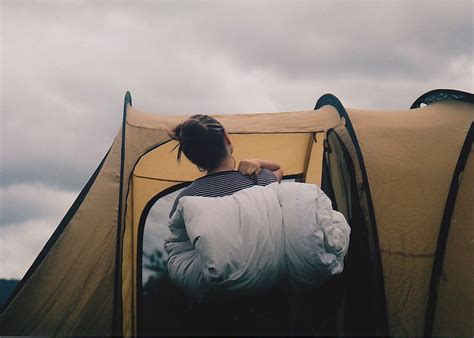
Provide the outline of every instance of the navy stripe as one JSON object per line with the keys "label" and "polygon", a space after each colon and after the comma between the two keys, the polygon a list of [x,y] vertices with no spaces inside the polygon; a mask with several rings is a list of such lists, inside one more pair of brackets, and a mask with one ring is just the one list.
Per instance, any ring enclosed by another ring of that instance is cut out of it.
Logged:
{"label": "navy stripe", "polygon": [[238,191],[257,185],[264,186],[277,181],[275,176],[270,170],[263,169],[256,177],[242,175],[237,171],[227,171],[211,174],[198,179],[180,192],[175,201],[169,216],[171,218],[177,207],[180,198],[186,196],[221,197],[228,196]]}

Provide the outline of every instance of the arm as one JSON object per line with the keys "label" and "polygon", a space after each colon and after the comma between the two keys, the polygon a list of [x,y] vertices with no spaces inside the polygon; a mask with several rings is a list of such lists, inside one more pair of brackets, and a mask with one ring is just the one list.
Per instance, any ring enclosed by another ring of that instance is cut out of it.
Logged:
{"label": "arm", "polygon": [[261,169],[266,169],[272,171],[275,176],[280,183],[283,176],[283,171],[280,165],[275,162],[266,160],[256,159],[249,159],[240,161],[238,169],[241,174],[245,175],[249,175],[256,174],[258,175]]}

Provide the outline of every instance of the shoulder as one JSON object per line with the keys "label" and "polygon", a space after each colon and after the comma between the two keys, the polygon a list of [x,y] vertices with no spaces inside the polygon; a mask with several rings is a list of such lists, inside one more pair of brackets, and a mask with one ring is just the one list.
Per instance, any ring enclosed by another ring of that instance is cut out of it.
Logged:
{"label": "shoulder", "polygon": [[174,204],[177,205],[182,197],[189,196],[199,195],[204,182],[196,181],[195,181],[190,184],[181,190],[176,196]]}
{"label": "shoulder", "polygon": [[201,196],[214,197],[219,196],[219,188],[223,182],[227,182],[230,180],[234,173],[222,173],[218,175],[212,174],[199,178],[186,187],[179,193],[175,199],[172,209],[170,213],[170,218],[177,208],[179,201],[182,197],[189,196]]}
{"label": "shoulder", "polygon": [[277,179],[273,172],[267,169],[262,169],[258,175],[258,181],[259,185],[267,185],[271,183],[273,183],[277,181]]}
{"label": "shoulder", "polygon": [[177,208],[179,201],[182,197],[191,195],[193,193],[190,193],[190,192],[192,188],[192,184],[190,184],[190,185],[181,190],[178,194],[175,199],[171,210],[169,214],[169,219],[173,215]]}

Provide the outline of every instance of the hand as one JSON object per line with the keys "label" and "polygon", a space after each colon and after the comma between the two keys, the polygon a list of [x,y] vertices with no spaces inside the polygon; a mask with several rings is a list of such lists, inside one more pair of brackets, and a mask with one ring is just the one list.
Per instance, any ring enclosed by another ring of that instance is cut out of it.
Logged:
{"label": "hand", "polygon": [[259,174],[261,170],[261,166],[259,162],[254,160],[243,160],[239,162],[238,170],[242,175],[246,175],[249,176],[253,174],[259,175],[257,174]]}

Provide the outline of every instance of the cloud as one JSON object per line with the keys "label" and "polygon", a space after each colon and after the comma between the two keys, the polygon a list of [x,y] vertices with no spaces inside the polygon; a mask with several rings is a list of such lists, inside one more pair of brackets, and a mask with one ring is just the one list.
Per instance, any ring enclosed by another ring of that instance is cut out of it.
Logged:
{"label": "cloud", "polygon": [[[2,198],[0,231],[12,241],[23,239],[23,232],[29,232],[26,236],[38,236],[38,243],[44,243],[107,151],[121,123],[123,94],[131,89],[134,105],[140,110],[165,114],[267,112],[311,109],[318,98],[328,92],[336,94],[347,107],[384,110],[407,109],[418,96],[434,88],[452,88],[473,92],[472,17],[473,2],[469,1],[266,1],[254,2],[232,1],[221,2],[121,1],[40,1],[2,0],[1,5],[0,115],[0,191]],[[15,244],[2,239],[4,258],[1,268],[13,259]],[[18,241],[18,249],[29,251]]]}
{"label": "cloud", "polygon": [[9,279],[19,279],[24,275],[35,259],[53,232],[57,225],[55,222],[56,218],[46,218],[33,220],[12,224],[7,227],[0,227],[0,278]]}
{"label": "cloud", "polygon": [[56,189],[40,184],[21,184],[0,188],[0,278],[21,278],[30,266],[57,226],[77,196],[78,192],[67,191]]}
{"label": "cloud", "polygon": [[[443,71],[442,65],[455,55],[470,55],[472,36],[472,2],[411,2],[403,1],[367,2],[301,1],[297,2],[245,2],[217,5],[213,3],[190,7],[180,8],[179,20],[175,20],[175,26],[180,33],[174,39],[184,43],[191,52],[211,51],[215,54],[224,54],[242,65],[246,69],[268,69],[287,80],[294,81],[324,76],[329,79],[357,75],[387,79],[397,76],[413,77],[430,75],[434,70]],[[149,10],[149,15],[140,18],[141,22],[153,23],[154,12]]]}
{"label": "cloud", "polygon": [[39,219],[54,217],[56,219],[64,215],[79,193],[55,189],[45,185],[39,184],[18,184],[0,188],[0,224],[4,226],[18,222],[33,221]]}

